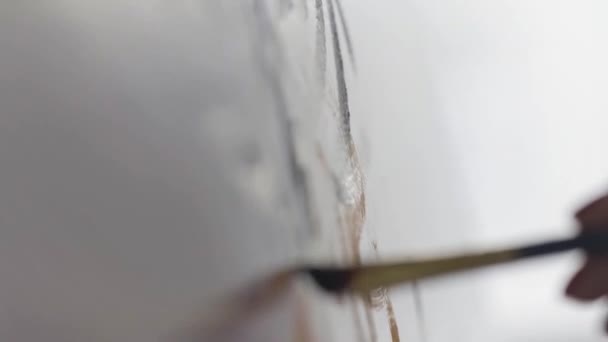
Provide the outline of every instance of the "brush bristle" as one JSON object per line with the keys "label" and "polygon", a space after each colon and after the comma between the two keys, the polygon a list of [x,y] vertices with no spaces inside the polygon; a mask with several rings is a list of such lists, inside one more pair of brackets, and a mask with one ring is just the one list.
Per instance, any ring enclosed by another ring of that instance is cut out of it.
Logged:
{"label": "brush bristle", "polygon": [[310,268],[305,271],[311,275],[314,280],[320,287],[329,292],[335,293],[339,293],[343,292],[348,289],[351,280],[354,274],[352,270],[337,269],[327,268]]}

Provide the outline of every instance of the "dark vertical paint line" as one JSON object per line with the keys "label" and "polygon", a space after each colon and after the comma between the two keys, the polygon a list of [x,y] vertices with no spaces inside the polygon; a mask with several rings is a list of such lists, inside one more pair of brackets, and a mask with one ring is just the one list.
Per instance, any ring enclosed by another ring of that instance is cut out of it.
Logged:
{"label": "dark vertical paint line", "polygon": [[326,61],[327,57],[326,38],[325,17],[322,0],[315,0],[316,16],[316,50],[317,78],[321,86],[324,90],[326,79]]}
{"label": "dark vertical paint line", "polygon": [[413,281],[412,286],[416,316],[418,317],[419,327],[421,334],[422,342],[426,342],[427,340],[426,327],[426,323],[424,313],[421,296],[421,292],[417,281]]}
{"label": "dark vertical paint line", "polygon": [[335,1],[343,32],[349,57],[353,68],[356,72],[356,63],[353,45],[349,29],[341,2],[341,0],[335,0]]}
{"label": "dark vertical paint line", "polygon": [[350,113],[347,88],[345,79],[344,66],[337,25],[333,3],[331,0],[327,2],[328,4],[328,8],[334,53],[334,57],[339,105],[339,109],[341,117],[341,123],[342,133],[347,145],[352,145],[351,129],[350,124]]}

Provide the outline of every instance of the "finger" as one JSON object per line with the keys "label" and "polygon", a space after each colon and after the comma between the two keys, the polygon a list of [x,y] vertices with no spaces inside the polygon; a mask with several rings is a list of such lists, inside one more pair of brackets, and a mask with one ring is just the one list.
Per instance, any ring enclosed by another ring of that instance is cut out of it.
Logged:
{"label": "finger", "polygon": [[608,257],[602,257],[600,258],[590,258],[585,264],[576,274],[572,279],[566,289],[566,294],[571,297],[583,301],[591,301],[599,298],[608,293]]}
{"label": "finger", "polygon": [[608,226],[608,194],[595,200],[590,203],[578,211],[575,215],[576,219],[582,224],[582,231],[598,229],[600,227],[604,227]]}

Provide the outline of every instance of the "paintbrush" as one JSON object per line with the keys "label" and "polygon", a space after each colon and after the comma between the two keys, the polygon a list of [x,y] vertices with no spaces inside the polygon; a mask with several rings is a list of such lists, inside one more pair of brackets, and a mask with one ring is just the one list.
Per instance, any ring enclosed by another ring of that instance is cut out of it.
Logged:
{"label": "paintbrush", "polygon": [[581,249],[590,255],[608,253],[608,233],[585,233],[572,238],[553,240],[529,245],[482,252],[467,253],[446,257],[432,258],[416,261],[390,262],[350,267],[328,266],[315,266],[301,267],[299,271],[310,275],[321,288],[333,294],[352,293],[366,295],[376,289],[414,281],[434,276],[444,275],[450,273],[473,270],[478,268],[495,265],[577,249]]}

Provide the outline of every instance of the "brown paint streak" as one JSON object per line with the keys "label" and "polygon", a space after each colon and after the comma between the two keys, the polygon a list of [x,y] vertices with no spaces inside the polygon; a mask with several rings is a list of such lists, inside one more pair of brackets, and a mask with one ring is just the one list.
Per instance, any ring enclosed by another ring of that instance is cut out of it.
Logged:
{"label": "brown paint streak", "polygon": [[348,152],[348,164],[354,184],[358,193],[355,197],[353,204],[347,203],[343,205],[346,224],[350,234],[350,242],[353,253],[352,255],[356,266],[361,264],[361,255],[360,246],[366,215],[366,201],[364,187],[364,181],[362,171],[359,162],[357,151],[353,141],[351,140],[347,144]]}
{"label": "brown paint streak", "polygon": [[[347,239],[347,243],[350,248],[351,262],[355,265],[360,265],[362,261],[361,252],[361,243],[366,215],[366,201],[364,187],[364,180],[362,171],[359,162],[357,151],[353,141],[350,138],[347,142],[347,151],[348,155],[347,164],[355,188],[356,194],[353,202],[342,203],[341,208],[344,226],[343,227],[343,236]],[[370,298],[364,298],[363,305],[363,311],[369,335],[369,341],[374,342],[378,340],[376,328],[370,304]],[[360,324],[361,320],[356,309],[355,309],[356,322]]]}
{"label": "brown paint streak", "polygon": [[[351,238],[352,232],[349,228],[352,227],[353,220],[349,221],[350,225],[346,224],[346,216],[344,212],[343,204],[338,204],[336,219],[340,235],[339,241],[341,245],[341,250],[342,256],[345,260],[360,259],[358,251],[358,243],[356,239]],[[359,303],[346,296],[337,296],[338,303],[348,305],[353,318],[356,335],[361,342],[365,342],[363,324],[362,319],[359,313]],[[330,167],[320,145],[316,144],[316,155],[322,167],[332,181],[336,195],[339,196],[341,184],[338,177],[332,172]],[[368,328],[373,327],[373,320],[370,314],[366,310],[366,321]],[[373,338],[370,341],[374,342],[377,340]],[[373,331],[376,332],[374,327]]]}
{"label": "brown paint streak", "polygon": [[389,323],[390,332],[391,336],[393,342],[400,342],[399,330],[394,310],[393,305],[388,292],[388,289],[384,288],[380,288],[370,294],[370,303],[371,307],[377,310],[385,309]]}
{"label": "brown paint streak", "polygon": [[[380,288],[375,291],[372,291],[369,296],[369,302],[372,308],[379,310],[383,308],[386,310],[391,336],[393,342],[400,342],[399,330],[392,302],[390,298],[388,288]],[[378,246],[376,241],[371,241],[372,247],[378,257]]]}
{"label": "brown paint streak", "polygon": [[[339,215],[338,219],[343,247],[348,259],[355,265],[361,265],[362,260],[361,251],[361,245],[366,214],[366,203],[363,172],[360,165],[358,153],[351,134],[349,102],[341,50],[333,1],[327,1],[329,16],[330,31],[334,50],[334,59],[336,70],[336,77],[339,107],[338,111],[341,119],[341,132],[346,149],[347,179],[352,187],[345,190],[352,190],[351,197],[339,203]],[[377,342],[376,327],[372,313],[374,309],[380,309],[385,308],[388,317],[392,342],[400,341],[397,323],[392,303],[386,289],[380,289],[379,291],[369,294],[363,298],[363,308],[368,328],[370,341]],[[347,48],[354,68],[354,55],[350,38],[340,1],[336,0],[337,7],[346,41]],[[318,148],[320,159],[329,172],[337,189],[344,190],[339,178],[331,172],[325,159]],[[356,327],[361,330],[361,322],[355,302],[353,308]],[[377,256],[378,252],[377,243],[372,240],[372,247]],[[322,0],[317,0],[317,10],[322,9]],[[318,25],[317,32],[317,46],[320,41],[318,36],[320,31]],[[324,24],[324,20],[317,20],[317,25]],[[317,49],[318,54],[322,49]],[[321,10],[321,19],[323,19]]]}
{"label": "brown paint streak", "polygon": [[390,330],[392,341],[393,342],[400,342],[399,331],[395,316],[395,315],[392,303],[389,299],[386,304],[386,310],[389,321]]}
{"label": "brown paint streak", "polygon": [[[339,241],[341,244],[341,248],[340,248],[342,256],[345,260],[349,260],[350,258],[349,250],[350,244],[347,243],[349,234],[345,228],[345,224],[343,215],[341,214],[339,204],[336,211],[337,212],[336,219],[337,227],[340,227],[339,231],[340,235]],[[340,183],[338,178],[332,171],[320,145],[318,143],[315,149],[317,158],[322,168],[326,173],[331,180],[334,188],[334,194],[339,197],[337,194],[339,193]],[[344,297],[338,297],[339,301]]]}

